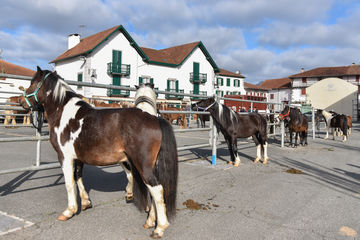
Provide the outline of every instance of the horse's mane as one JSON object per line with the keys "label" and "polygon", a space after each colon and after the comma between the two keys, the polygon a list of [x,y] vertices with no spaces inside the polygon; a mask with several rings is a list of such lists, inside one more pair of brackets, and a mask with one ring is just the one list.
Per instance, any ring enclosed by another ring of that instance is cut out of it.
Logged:
{"label": "horse's mane", "polygon": [[219,119],[221,122],[221,124],[227,124],[225,125],[234,124],[234,120],[237,121],[237,114],[231,109],[224,105],[220,103],[218,103],[218,115]]}
{"label": "horse's mane", "polygon": [[[50,80],[49,78],[48,84],[50,84],[50,89],[53,89],[53,98],[54,100],[60,102],[58,103],[62,103],[64,100],[67,92],[71,92],[75,94],[76,94],[66,82],[55,72],[54,72],[49,75]],[[45,74],[49,72],[47,70]]]}

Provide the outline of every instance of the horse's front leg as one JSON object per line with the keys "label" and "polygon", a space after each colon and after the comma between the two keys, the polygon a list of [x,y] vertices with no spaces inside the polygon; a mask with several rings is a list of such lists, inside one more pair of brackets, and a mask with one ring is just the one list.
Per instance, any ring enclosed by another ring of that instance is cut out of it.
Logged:
{"label": "horse's front leg", "polygon": [[131,170],[131,167],[129,163],[127,162],[123,162],[125,163],[121,163],[121,165],[125,172],[128,180],[128,183],[126,187],[126,202],[131,202],[133,199],[133,178]]}
{"label": "horse's front leg", "polygon": [[235,161],[235,157],[233,151],[232,147],[233,149],[232,143],[230,138],[226,138],[226,140],[228,147],[231,159],[230,163],[229,161],[228,164],[233,165]]}
{"label": "horse's front leg", "polygon": [[63,221],[67,220],[73,216],[77,211],[78,210],[78,206],[76,200],[75,190],[74,171],[74,159],[70,158],[64,158],[64,160],[62,164],[62,169],[64,176],[68,199],[68,204],[67,208],[57,219]]}
{"label": "horse's front leg", "polygon": [[298,145],[299,132],[296,132],[295,135],[295,147],[299,146]]}
{"label": "horse's front leg", "polygon": [[237,139],[235,136],[232,140],[232,146],[233,154],[235,158],[234,166],[237,167],[240,165],[241,161],[238,153],[237,146]]}
{"label": "horse's front leg", "polygon": [[261,159],[261,145],[259,139],[255,136],[257,135],[253,135],[252,137],[254,141],[257,148],[257,152],[256,157],[254,161],[254,163],[256,163],[260,161]]}
{"label": "horse's front leg", "polygon": [[288,146],[294,147],[292,141],[293,134],[292,136],[293,132],[291,131],[289,131],[290,143],[290,145]]}
{"label": "horse's front leg", "polygon": [[79,190],[79,194],[81,199],[81,210],[83,210],[83,211],[89,208],[92,208],[92,204],[89,198],[88,194],[85,189],[82,179],[82,172],[84,164],[84,163],[78,160],[75,160],[75,179]]}

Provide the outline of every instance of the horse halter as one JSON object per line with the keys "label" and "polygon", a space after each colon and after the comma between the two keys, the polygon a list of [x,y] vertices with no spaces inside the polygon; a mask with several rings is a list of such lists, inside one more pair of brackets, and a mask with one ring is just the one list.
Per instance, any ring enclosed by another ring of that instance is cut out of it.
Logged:
{"label": "horse halter", "polygon": [[32,93],[28,94],[26,94],[25,90],[24,93],[24,97],[26,102],[31,109],[32,105],[29,100],[28,98],[34,96],[35,100],[38,103],[39,102],[37,96],[37,94],[39,90],[47,78],[51,73],[52,72],[50,72],[46,74],[42,80],[42,81],[37,84],[37,86],[36,90]]}
{"label": "horse halter", "polygon": [[279,115],[282,119],[283,120],[288,117],[289,117],[290,113],[290,106],[289,109],[287,113],[283,115],[284,114],[279,114]]}
{"label": "horse halter", "polygon": [[215,101],[207,107],[206,108],[198,106],[196,102],[195,104],[197,108],[197,110],[201,110],[206,111],[214,105],[216,104],[216,101]]}

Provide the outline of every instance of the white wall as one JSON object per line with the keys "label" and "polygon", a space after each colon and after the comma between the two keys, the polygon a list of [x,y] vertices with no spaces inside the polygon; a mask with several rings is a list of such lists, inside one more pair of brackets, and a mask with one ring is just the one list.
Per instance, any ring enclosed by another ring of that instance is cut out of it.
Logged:
{"label": "white wall", "polygon": [[1,97],[5,97],[4,98],[0,98],[0,102],[3,103],[7,101],[7,97],[8,98],[12,96],[16,96],[22,93],[23,92],[19,90],[19,86],[23,86],[24,88],[28,88],[30,85],[30,81],[24,80],[15,79],[9,78],[4,79],[6,80],[0,80],[0,91],[4,91],[9,92],[20,93],[18,94],[13,94],[1,93]]}

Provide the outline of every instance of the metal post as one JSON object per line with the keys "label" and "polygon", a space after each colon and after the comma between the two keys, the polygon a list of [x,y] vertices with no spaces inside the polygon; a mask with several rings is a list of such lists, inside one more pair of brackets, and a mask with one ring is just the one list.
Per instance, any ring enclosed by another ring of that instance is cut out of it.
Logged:
{"label": "metal post", "polygon": [[[211,133],[212,139],[211,138],[212,143],[212,165],[216,165],[216,158],[217,150],[216,146],[217,138],[217,130],[212,117],[210,117],[211,130],[209,131],[212,131],[212,135]],[[218,97],[219,96],[215,95],[215,101],[219,102],[218,101]]]}
{"label": "metal post", "polygon": [[251,112],[253,112],[253,102],[251,102]]}
{"label": "metal post", "polygon": [[285,128],[284,121],[281,121],[280,126],[281,124],[281,147],[284,147],[284,143],[285,133]]}
{"label": "metal post", "polygon": [[312,109],[312,136],[313,134],[312,138],[315,139],[315,110],[313,106]]}
{"label": "metal post", "polygon": [[[37,167],[40,166],[40,162],[41,146],[41,138],[40,140],[41,135],[39,131],[38,130],[37,128],[36,130],[36,136],[40,138],[39,139],[37,142],[36,149],[36,162],[35,164]],[[33,114],[33,120],[36,126],[37,125],[38,125],[37,119],[38,121],[38,116],[39,112],[38,111],[34,111]]]}

